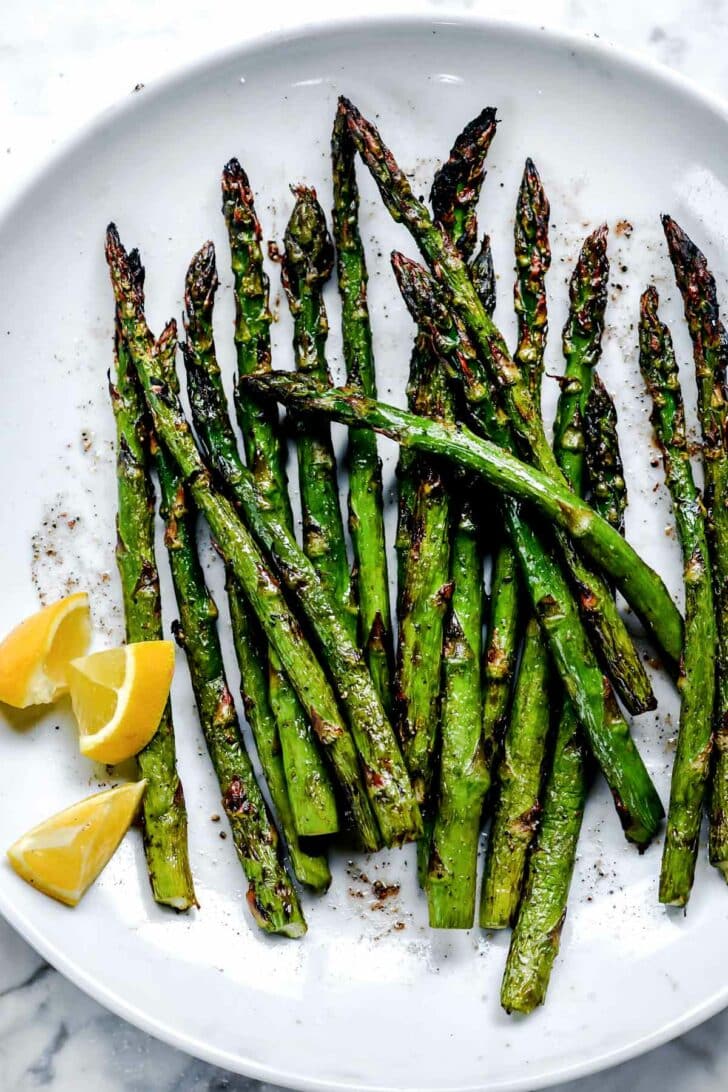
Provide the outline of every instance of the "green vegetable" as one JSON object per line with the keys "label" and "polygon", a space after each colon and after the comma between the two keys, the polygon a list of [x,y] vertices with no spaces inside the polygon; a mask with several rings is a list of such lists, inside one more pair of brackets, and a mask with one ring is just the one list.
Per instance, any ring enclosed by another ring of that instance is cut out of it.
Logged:
{"label": "green vegetable", "polygon": [[[313,564],[326,591],[341,611],[352,641],[357,639],[358,613],[353,597],[343,523],[339,503],[338,475],[329,422],[310,419],[295,421],[303,527],[304,551]],[[300,186],[294,189],[296,201],[285,232],[282,278],[294,325],[294,353],[298,370],[323,383],[332,382],[324,352],[329,328],[323,297],[323,288],[333,270],[334,252],[322,209],[312,189]]]}
{"label": "green vegetable", "polygon": [[[477,437],[467,428],[421,418],[337,388],[326,390],[289,373],[278,372],[270,376],[246,381],[259,393],[266,392],[300,411],[324,413],[345,424],[365,424],[414,450],[423,450],[450,460],[454,466],[481,474],[495,488],[533,504],[543,516],[565,529],[633,602],[647,592],[657,609],[649,612],[669,624],[661,626],[666,634],[682,630],[682,620],[658,577],[602,518],[564,486],[515,458],[500,446]],[[642,845],[651,839],[663,814],[661,804],[623,720],[614,715],[603,680],[570,602],[568,589],[563,585],[556,601],[552,593],[561,575],[547,553],[538,553],[538,542],[525,521],[520,525],[506,504],[509,532],[514,538],[536,611],[546,634],[567,692],[575,703],[595,753],[613,791],[627,836]]]}
{"label": "green vegetable", "polygon": [[[218,286],[214,246],[207,242],[192,259],[185,281],[185,323],[187,339],[183,347],[186,372],[193,408],[204,401],[208,411],[204,417],[198,414],[195,420],[212,465],[223,476],[227,467],[244,472],[230,418],[216,354],[212,323],[215,292]],[[329,775],[313,736],[308,719],[289,682],[283,675],[280,662],[274,650],[270,657],[269,700],[275,715],[288,788],[288,794],[298,834],[312,836],[335,833],[339,828],[336,800]],[[209,390],[212,396],[205,400],[205,392]]]}
{"label": "green vegetable", "polygon": [[[557,484],[564,485],[563,476],[546,437],[539,411],[534,402],[528,382],[510,356],[503,338],[480,301],[466,266],[457,250],[433,221],[423,203],[414,196],[408,181],[375,129],[348,100],[341,98],[338,107],[345,117],[358,152],[374,177],[386,206],[395,220],[400,221],[408,228],[437,278],[447,291],[455,313],[467,328],[482,358],[488,362],[493,381],[500,391],[504,408],[515,436],[536,466],[553,478]],[[611,606],[611,597],[601,578],[583,566],[574,575],[578,581],[580,600],[592,632],[600,625],[609,625],[611,643],[603,651],[616,653],[610,665],[624,696],[633,697],[635,709],[648,707],[655,701],[649,694],[647,706],[637,693],[631,696],[628,685],[628,672],[637,674],[642,666],[621,617]],[[568,549],[567,541],[561,540],[563,549]],[[596,614],[590,613],[597,603]]]}
{"label": "green vegetable", "polygon": [[[122,585],[127,642],[157,640],[163,637],[159,580],[154,547],[154,493],[149,471],[148,432],[146,408],[126,343],[121,313],[117,306],[115,330],[115,381],[110,387],[117,432],[117,468],[118,500],[116,557]],[[142,807],[144,845],[148,871],[155,900],[182,912],[197,904],[189,862],[187,840],[187,815],[182,787],[176,768],[176,752],[171,705],[168,701],[154,737],[138,757],[140,773],[148,781]],[[144,271],[135,249],[128,255],[128,276],[139,299],[143,300]]]}
{"label": "green vegetable", "polygon": [[681,695],[680,723],[674,763],[658,897],[663,904],[686,906],[693,884],[701,824],[710,768],[717,636],[712,589],[712,577],[701,499],[694,483],[687,446],[683,403],[674,351],[668,328],[658,319],[658,293],[652,286],[641,297],[639,338],[640,366],[653,401],[652,423],[662,451],[666,482],[671,495],[684,562],[685,604],[685,642],[678,683]]}
{"label": "green vegetable", "polygon": [[[213,486],[209,472],[198,451],[176,394],[157,376],[153,339],[145,320],[142,301],[133,281],[127,258],[114,226],[108,228],[106,252],[122,327],[134,365],[142,385],[158,439],[176,462],[193,502],[207,520],[221,554],[237,580],[266,637],[276,651],[321,743],[330,758],[355,829],[364,847],[377,848],[379,840],[368,796],[379,805],[379,812],[387,818],[393,794],[395,817],[402,798],[395,779],[384,769],[377,784],[371,786],[371,776],[365,777],[366,795],[360,778],[356,750],[325,674],[283,596],[278,581],[268,567],[255,542],[230,501]],[[250,499],[246,515],[255,516],[258,510],[252,480],[240,476],[249,485]],[[357,698],[361,692],[355,665],[350,673],[349,708],[352,694]],[[364,754],[365,770],[373,768]],[[364,711],[372,714],[371,704]]]}
{"label": "green vegetable", "polygon": [[479,523],[468,500],[461,497],[452,543],[450,572],[453,592],[445,627],[442,664],[441,750],[438,800],[431,835],[425,887],[428,903],[430,925],[435,928],[472,928],[475,910],[477,855],[484,798],[490,785],[490,774],[482,739],[482,705],[481,652],[484,599],[482,576],[483,563]]}
{"label": "green vegetable", "polygon": [[692,340],[698,395],[698,413],[702,434],[706,521],[711,560],[718,633],[716,704],[714,719],[714,758],[711,787],[709,852],[711,862],[728,879],[728,404],[726,400],[726,365],[728,361],[728,337],[720,317],[715,280],[704,255],[677,223],[668,216],[663,216],[662,221],[678,286],[683,296],[685,314]]}
{"label": "green vegetable", "polygon": [[[269,283],[263,267],[262,234],[248,177],[237,159],[231,159],[224,168],[222,178],[223,210],[228,231],[235,291],[235,342],[239,377],[271,370]],[[308,837],[338,830],[338,819],[330,781],[319,754],[305,714],[274,650],[268,647],[267,696],[259,692],[256,700],[275,715],[276,750],[280,749],[287,784],[285,804],[280,791],[280,808],[292,814],[297,834]],[[277,409],[269,403],[235,397],[236,409],[247,459],[260,503],[275,512],[278,519],[294,533],[285,465],[286,455],[279,431]],[[218,391],[218,418],[209,422],[204,441],[214,458],[237,466],[241,464],[214,352],[188,353],[188,383],[194,384],[200,369],[209,368],[209,383]],[[197,279],[200,283],[198,308],[206,319],[202,324],[203,343],[212,346],[211,327],[212,298],[217,282],[214,266],[214,250],[209,250],[211,268],[205,273],[206,264],[203,259]],[[240,662],[243,690],[251,689],[242,664],[256,681],[262,664],[252,662],[266,650],[261,643]],[[229,599],[237,597],[234,613],[239,616],[246,610],[234,581],[229,583]],[[293,840],[291,827],[284,831],[290,846]],[[205,326],[211,331],[205,342]],[[317,879],[321,869],[313,869]]]}
{"label": "green vegetable", "polygon": [[[382,471],[375,434],[365,429],[352,429],[349,433],[348,463],[349,479],[349,526],[354,554],[356,587],[359,604],[359,642],[364,651],[370,673],[385,711],[391,715],[393,661],[390,599],[383,512]],[[376,397],[376,378],[367,297],[367,271],[364,250],[359,228],[359,197],[354,164],[354,150],[346,127],[337,113],[332,135],[333,231],[336,249],[339,293],[341,298],[343,347],[349,385],[370,397]]]}
{"label": "green vegetable", "polygon": [[[440,689],[444,626],[451,591],[450,558],[452,531],[451,496],[456,485],[440,463],[420,453],[411,457],[404,451],[397,471],[402,495],[399,514],[406,523],[398,530],[399,554],[397,679],[396,694],[397,729],[419,803],[429,802],[440,713]],[[463,129],[455,141],[447,161],[436,171],[431,193],[433,212],[463,254],[468,258],[476,243],[477,224],[475,208],[485,175],[485,160],[496,129],[495,110],[485,109]],[[437,354],[418,336],[413,352],[407,393],[410,412],[452,422],[456,412],[451,387]],[[426,859],[426,845],[421,855]]]}
{"label": "green vegetable", "polygon": [[[296,892],[279,856],[279,836],[258,785],[243,741],[234,702],[227,683],[217,628],[217,607],[206,586],[196,546],[196,517],[189,505],[185,489],[173,461],[155,441],[155,453],[161,493],[161,513],[165,523],[165,538],[180,619],[174,626],[175,639],[185,651],[202,732],[219,782],[223,808],[229,820],[233,843],[248,881],[247,904],[257,924],[265,932],[296,938],[306,934],[306,925]],[[172,329],[154,348],[159,375],[174,390],[177,384],[175,368],[176,335]]]}
{"label": "green vegetable", "polygon": [[520,902],[528,851],[537,827],[540,811],[541,783],[550,721],[549,680],[549,662],[538,621],[531,616],[526,628],[522,657],[509,722],[497,771],[499,793],[489,837],[482,888],[479,921],[482,929],[506,928],[514,922]]}
{"label": "green vegetable", "polygon": [[[480,905],[480,925],[487,928],[505,928],[514,922],[520,900],[528,851],[538,821],[543,767],[550,724],[549,682],[551,673],[547,647],[537,619],[533,615],[527,623],[511,711],[497,768],[497,792],[486,855]],[[548,236],[549,205],[535,165],[527,159],[517,201],[514,236],[517,274],[514,295],[518,324],[518,349],[514,360],[528,377],[536,406],[541,402],[541,383],[547,326],[545,276],[550,264],[550,248]]]}

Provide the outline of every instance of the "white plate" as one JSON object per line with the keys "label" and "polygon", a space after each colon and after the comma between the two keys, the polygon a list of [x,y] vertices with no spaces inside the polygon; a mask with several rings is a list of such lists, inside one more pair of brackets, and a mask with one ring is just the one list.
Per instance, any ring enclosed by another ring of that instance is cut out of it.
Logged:
{"label": "white plate", "polygon": [[[216,318],[221,359],[232,374],[231,293],[218,183],[222,163],[237,154],[251,173],[267,238],[280,238],[291,203],[287,183],[304,178],[329,206],[328,141],[336,94],[343,90],[375,118],[422,193],[459,128],[485,104],[497,104],[502,123],[492,151],[480,216],[493,236],[499,283],[498,319],[511,336],[511,214],[524,156],[536,159],[552,201],[554,262],[549,281],[552,335],[546,370],[558,373],[567,278],[580,238],[603,218],[610,222],[613,289],[603,375],[618,399],[631,496],[629,536],[679,593],[680,567],[666,500],[654,454],[636,362],[634,325],[638,292],[651,277],[661,286],[681,359],[689,362],[689,349],[658,223],[658,212],[670,210],[707,250],[723,287],[726,265],[728,131],[724,112],[675,78],[595,45],[542,32],[464,20],[441,22],[405,19],[320,29],[249,45],[130,99],[55,159],[0,223],[1,340],[0,463],[3,469],[3,631],[46,598],[80,585],[90,589],[102,644],[122,635],[114,557],[115,483],[106,372],[111,360],[111,296],[102,254],[103,228],[114,217],[127,245],[139,244],[146,264],[150,320],[155,328],[179,310],[184,270],[192,253],[208,235],[216,240],[223,283]],[[311,931],[303,943],[267,941],[251,925],[232,848],[209,818],[219,807],[180,658],[175,697],[181,770],[189,804],[191,852],[202,909],[183,918],[164,913],[150,899],[139,840],[132,835],[80,907],[72,913],[35,893],[3,866],[0,870],[0,909],[52,963],[110,1008],[175,1045],[231,1069],[304,1089],[532,1089],[622,1060],[679,1033],[722,1007],[728,998],[728,948],[720,942],[728,917],[726,886],[702,860],[687,918],[667,913],[656,904],[659,846],[640,857],[624,843],[606,794],[598,790],[589,805],[562,947],[546,1007],[527,1020],[510,1019],[500,1011],[497,996],[508,937],[430,932],[414,880],[413,853],[386,853],[350,868],[340,859],[329,896],[305,901]],[[79,757],[66,708],[38,717],[4,717],[0,827],[5,845],[38,820],[98,786],[100,774]],[[404,232],[391,226],[368,179],[362,177],[380,391],[401,402],[411,334],[385,258],[393,244],[413,250]],[[661,717],[641,717],[634,731],[665,794],[677,703],[669,688],[660,683]],[[382,912],[370,909],[376,878],[402,882],[401,896]],[[278,365],[290,363],[290,330],[284,314],[276,332]],[[331,335],[331,362],[340,368],[339,336]],[[383,445],[391,483],[394,448]],[[683,372],[692,404],[691,367]],[[270,268],[277,298],[278,269]]]}

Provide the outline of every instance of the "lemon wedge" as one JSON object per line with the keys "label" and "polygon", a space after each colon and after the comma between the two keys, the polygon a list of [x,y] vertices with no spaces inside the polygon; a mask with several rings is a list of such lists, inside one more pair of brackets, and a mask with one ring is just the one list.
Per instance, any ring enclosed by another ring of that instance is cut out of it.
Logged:
{"label": "lemon wedge", "polygon": [[0,643],[0,701],[18,708],[53,702],[68,689],[68,662],[84,654],[88,648],[91,633],[88,595],[84,591],[50,604],[22,622]]}
{"label": "lemon wedge", "polygon": [[47,819],[17,840],[6,852],[12,867],[28,883],[44,893],[69,906],[75,906],[108,862],[133,821],[146,787],[146,780],[127,784],[92,795]]}
{"label": "lemon wedge", "polygon": [[174,669],[174,644],[170,641],[152,641],[131,644],[93,654],[74,660],[69,666],[69,686],[73,710],[79,726],[81,753],[94,760],[109,764],[121,762],[136,754],[146,746],[156,732],[168,698]]}

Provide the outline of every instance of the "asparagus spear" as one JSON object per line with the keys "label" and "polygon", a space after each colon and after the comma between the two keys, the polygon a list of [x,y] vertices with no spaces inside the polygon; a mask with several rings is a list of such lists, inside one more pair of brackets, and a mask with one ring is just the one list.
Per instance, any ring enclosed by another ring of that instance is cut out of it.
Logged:
{"label": "asparagus spear", "polygon": [[474,919],[478,845],[483,802],[490,783],[490,775],[482,739],[481,654],[483,612],[482,555],[479,524],[468,498],[461,497],[452,543],[450,572],[453,588],[452,600],[445,627],[442,660],[441,752],[438,802],[431,833],[425,887],[427,894],[430,925],[435,928],[471,928]]}
{"label": "asparagus spear", "polygon": [[[586,238],[570,280],[570,308],[563,334],[563,351],[566,363],[554,428],[554,450],[565,479],[579,495],[583,495],[584,479],[584,414],[593,379],[593,371],[600,357],[606,305],[609,268],[607,253],[607,225],[602,225]],[[584,613],[593,634],[593,643],[616,688],[631,713],[636,714],[655,707],[656,702],[643,663],[630,639],[624,640],[624,626],[611,591],[602,584],[603,594],[596,612],[585,607]],[[562,541],[561,546],[577,588],[588,588],[592,576],[570,546]]]}
{"label": "asparagus spear", "polygon": [[[414,450],[423,450],[450,460],[455,466],[481,474],[495,488],[534,505],[541,514],[567,531],[618,586],[627,599],[658,620],[658,627],[676,645],[683,623],[660,579],[619,535],[569,489],[512,456],[499,445],[476,437],[469,429],[419,417],[338,388],[325,389],[290,373],[279,372],[245,381],[259,393],[266,392],[300,411],[325,413],[345,424],[364,424]],[[542,552],[535,534],[505,505],[509,532],[513,535],[530,592],[563,681],[589,734],[590,742],[611,787],[627,837],[641,845],[652,838],[662,815],[662,807],[623,720],[612,714],[613,702],[577,619],[576,608],[558,568],[546,550]]]}
{"label": "asparagus spear", "polygon": [[728,361],[728,338],[720,317],[715,280],[708,267],[705,256],[675,221],[664,215],[662,221],[678,286],[683,297],[686,318],[692,340],[698,392],[698,410],[703,440],[704,498],[708,538],[710,548],[718,632],[718,646],[714,748],[715,752],[711,788],[709,852],[711,862],[728,879],[728,405],[726,398],[726,365]]}
{"label": "asparagus spear", "polygon": [[563,333],[563,349],[566,365],[554,428],[554,451],[565,477],[579,495],[583,494],[584,468],[584,413],[592,382],[593,371],[600,357],[606,305],[609,271],[607,252],[608,226],[603,224],[588,236],[582,248],[569,285],[570,305],[569,313]]}
{"label": "asparagus spear", "polygon": [[496,276],[493,261],[490,236],[484,234],[478,251],[474,256],[470,264],[470,275],[479,297],[485,309],[492,315],[496,306]]}
{"label": "asparagus spear", "polygon": [[671,338],[667,327],[658,319],[658,293],[652,286],[642,294],[640,312],[640,367],[653,400],[652,423],[662,451],[667,485],[671,495],[684,563],[685,597],[685,642],[678,683],[681,694],[680,722],[673,772],[660,879],[659,899],[664,904],[686,906],[693,884],[703,810],[710,767],[717,636],[713,604],[711,571],[701,499],[693,481],[686,440],[683,401]]}
{"label": "asparagus spear", "polygon": [[584,453],[590,499],[593,509],[621,533],[625,534],[625,514],[627,503],[627,493],[617,435],[617,420],[615,404],[596,373],[584,413],[584,426],[585,442]]}
{"label": "asparagus spear", "polygon": [[[579,495],[583,495],[584,479],[584,414],[593,379],[593,371],[600,358],[608,287],[609,265],[607,254],[607,225],[603,224],[588,236],[581,249],[569,286],[570,303],[569,314],[563,332],[563,349],[566,365],[554,428],[554,450],[565,479]],[[594,643],[617,689],[631,712],[636,714],[655,707],[655,701],[645,669],[631,642],[626,646],[619,638],[621,619],[613,597],[604,598],[599,612],[587,614],[594,631]],[[580,561],[567,549],[567,561],[579,587],[584,583]]]}
{"label": "asparagus spear", "polygon": [[[478,484],[470,477],[456,482],[449,572],[452,600],[445,628],[442,653],[441,736],[438,799],[428,841],[420,841],[421,876],[427,893],[430,925],[437,928],[471,928],[474,919],[480,825],[484,800],[490,786],[490,756],[483,739],[482,632],[484,608],[482,529],[474,510]],[[484,177],[484,161],[495,131],[495,110],[486,109],[460,133],[447,161],[435,175],[431,195],[433,211],[467,260],[476,244],[477,228],[476,205]],[[471,266],[479,291],[491,309],[495,307],[495,279],[489,237],[485,235]],[[438,359],[441,376],[446,373]]]}
{"label": "asparagus spear", "polygon": [[[557,732],[552,763],[543,794],[543,807],[539,829],[530,857],[525,889],[511,941],[501,991],[501,1002],[506,1011],[532,1012],[545,998],[555,957],[558,953],[576,855],[591,767],[583,733],[568,702],[564,707]],[[617,435],[615,407],[596,374],[584,415],[585,447],[584,452],[592,498],[596,511],[623,535],[626,492]]]}
{"label": "asparagus spear", "polygon": [[[288,795],[298,834],[312,836],[335,833],[339,828],[336,800],[329,775],[315,742],[306,715],[292,688],[283,676],[280,662],[274,651],[270,664],[269,699],[275,715],[288,788]],[[194,256],[188,270],[185,283],[185,323],[187,339],[183,347],[188,382],[194,392],[207,383],[218,391],[217,414],[205,420],[204,441],[210,451],[214,466],[243,467],[229,416],[216,354],[212,325],[214,298],[218,285],[214,246],[208,242]],[[232,596],[241,594],[232,585]],[[194,393],[190,398],[196,403]]]}
{"label": "asparagus spear", "polygon": [[[518,575],[518,560],[507,535],[502,535],[493,557],[489,616],[486,629],[487,639],[483,657],[483,736],[486,760],[490,772],[498,740],[502,737],[511,694],[511,686],[515,671],[520,633],[519,614],[521,591]],[[471,276],[481,301],[490,315],[495,309],[495,278],[489,237],[485,235],[478,253],[470,264]]]}
{"label": "asparagus spear", "polygon": [[[349,435],[348,458],[349,484],[349,526],[354,554],[354,565],[359,605],[359,640],[380,699],[387,713],[391,713],[391,683],[393,666],[391,614],[383,512],[382,471],[375,434],[365,429],[351,429]],[[332,133],[333,229],[337,260],[338,283],[342,309],[342,333],[348,385],[371,397],[376,397],[376,380],[367,297],[367,268],[359,226],[359,195],[354,166],[354,150],[346,126],[337,113]]]}
{"label": "asparagus spear", "polygon": [[[176,467],[166,451],[153,441],[161,495],[160,511],[165,524],[165,538],[180,619],[174,626],[175,638],[186,655],[202,731],[219,782],[223,808],[229,820],[234,846],[248,881],[247,902],[256,924],[265,932],[296,938],[306,933],[306,923],[294,887],[280,859],[278,833],[258,785],[241,734],[235,705],[227,683],[217,628],[217,607],[207,588],[197,550],[195,513],[188,504],[187,494]],[[177,384],[174,360],[176,349],[176,331],[171,330],[153,347],[158,375],[174,390]]]}
{"label": "asparagus spear", "polygon": [[[352,639],[357,640],[358,614],[353,597],[343,524],[339,503],[338,478],[329,422],[309,420],[294,422],[297,442],[304,550],[316,569],[323,585],[341,611]],[[298,370],[323,383],[332,382],[324,353],[329,327],[323,297],[323,287],[331,275],[334,261],[333,245],[326,226],[324,214],[313,189],[298,185],[293,190],[296,201],[285,232],[282,280],[294,323],[294,352]]]}
{"label": "asparagus spear", "polygon": [[[439,717],[440,668],[443,646],[443,627],[452,587],[450,574],[451,520],[451,495],[454,485],[441,465],[421,454],[411,458],[404,452],[398,476],[411,500],[403,500],[400,510],[409,504],[409,536],[399,533],[398,540],[405,545],[401,551],[398,608],[399,633],[396,694],[397,726],[410,773],[420,804],[429,798]],[[469,257],[475,247],[477,227],[475,208],[483,181],[485,160],[496,129],[495,111],[488,107],[464,128],[455,141],[448,159],[435,174],[430,195],[435,216],[463,255]],[[438,358],[419,337],[413,351],[408,388],[408,405],[411,412],[450,421],[454,421],[454,402],[451,387]],[[426,863],[426,844],[421,855]]]}
{"label": "asparagus spear", "polygon": [[506,722],[513,678],[516,668],[520,631],[519,621],[520,585],[517,554],[511,547],[510,537],[506,534],[494,557],[490,593],[490,608],[487,629],[487,640],[483,660],[483,736],[487,760],[490,768],[498,742],[502,737]]}
{"label": "asparagus spear", "polygon": [[529,1013],[544,1002],[554,961],[558,953],[585,804],[589,758],[582,730],[574,717],[562,716],[557,730],[551,769],[546,781],[539,830],[531,852],[525,886],[509,949],[501,990],[501,1004],[507,1012]]}
{"label": "asparagus spear", "polygon": [[[529,157],[525,164],[516,207],[515,230],[516,281],[514,287],[514,303],[518,321],[518,342],[514,360],[528,380],[534,402],[540,404],[544,354],[548,329],[547,303],[545,288],[545,278],[551,263],[551,252],[548,234],[550,214],[550,206],[535,164]],[[486,311],[492,316],[493,310],[486,307]],[[483,301],[482,291],[479,295]]]}
{"label": "asparagus spear", "polygon": [[[440,675],[444,621],[452,589],[449,568],[451,527],[450,508],[451,479],[444,469],[425,456],[405,457],[398,469],[400,488],[400,524],[397,537],[400,547],[400,578],[397,607],[399,637],[397,651],[395,698],[396,726],[416,796],[421,805],[428,799],[433,770],[433,759],[439,715]],[[453,421],[453,407],[449,385],[436,358],[418,343],[413,350],[408,399],[412,413]]]}
{"label": "asparagus spear", "polygon": [[527,623],[517,683],[497,774],[499,795],[492,822],[482,884],[479,920],[481,928],[505,928],[514,922],[520,900],[528,850],[538,825],[542,774],[550,721],[550,703],[548,699],[549,665],[538,621],[533,615]]}
{"label": "asparagus spear", "polygon": [[[342,718],[328,680],[281,591],[278,580],[269,569],[250,532],[240,520],[232,504],[213,487],[208,470],[197,449],[178,397],[157,375],[152,351],[154,342],[145,319],[142,300],[134,282],[125,253],[113,224],[107,229],[106,252],[122,328],[134,366],[139,376],[158,439],[176,462],[194,504],[206,518],[221,554],[236,578],[265,635],[277,653],[321,743],[330,758],[355,829],[363,845],[371,850],[379,845],[376,823],[367,797],[371,798],[384,818],[399,817],[401,795],[397,781],[381,765],[377,767],[363,754],[366,794],[362,788],[356,751],[350,732]],[[340,675],[340,691],[357,698],[361,693],[355,658],[349,677],[350,685]],[[352,714],[371,714],[370,704],[363,710],[348,700]],[[250,482],[250,512],[257,511],[254,488]],[[209,415],[208,421],[221,420],[220,413]],[[378,783],[371,784],[375,773]]]}
{"label": "asparagus spear", "polygon": [[[224,168],[222,178],[223,211],[227,226],[235,288],[235,341],[239,376],[271,371],[270,327],[272,320],[269,304],[269,282],[264,270],[261,246],[261,228],[255,209],[253,193],[247,175],[237,159],[231,159]],[[251,395],[243,399],[235,398],[236,411],[243,438],[247,464],[254,477],[261,503],[275,511],[279,519],[293,531],[293,524],[285,465],[285,450],[279,433],[277,408],[268,401],[256,401]]]}
{"label": "asparagus spear", "polygon": [[477,218],[476,207],[485,176],[485,161],[497,128],[496,109],[487,106],[463,128],[451,149],[448,159],[436,172],[430,192],[430,200],[435,221],[465,261],[469,261],[477,242]]}
{"label": "asparagus spear", "polygon": [[247,720],[251,728],[260,762],[277,817],[286,842],[291,865],[297,879],[318,892],[325,892],[331,884],[330,870],[325,855],[308,852],[299,838],[291,806],[282,758],[276,718],[270,704],[268,690],[268,674],[265,654],[266,642],[258,623],[247,607],[231,571],[227,568],[226,587],[230,609],[231,628],[241,679],[241,692]]}
{"label": "asparagus spear", "polygon": [[[486,859],[481,905],[481,926],[494,928],[505,927],[513,922],[518,911],[528,849],[534,834],[540,808],[541,775],[549,723],[548,707],[543,698],[548,676],[544,650],[535,626],[527,632],[511,722],[506,737],[501,776],[501,795],[496,810]],[[586,239],[570,283],[570,309],[564,332],[566,371],[557,410],[554,446],[566,479],[580,497],[584,490],[584,445],[583,418],[592,378],[592,369],[599,359],[607,290],[606,226],[601,227]],[[568,740],[577,729],[578,718],[568,696],[562,705],[560,735]],[[527,329],[530,316],[525,312],[521,318],[520,342],[531,348]],[[540,404],[540,383],[532,383],[533,404]],[[530,648],[533,641],[539,641],[535,649]],[[516,302],[521,294],[517,285]]]}
{"label": "asparagus spear", "polygon": [[[128,642],[161,639],[163,635],[159,581],[154,548],[154,494],[148,466],[148,432],[144,399],[136,377],[124,336],[121,313],[117,307],[115,329],[115,383],[109,385],[116,423],[118,500],[116,557],[121,581]],[[147,781],[142,810],[144,843],[148,871],[155,901],[182,911],[196,905],[187,847],[187,815],[182,787],[176,768],[176,754],[171,705],[168,701],[155,736],[138,757],[140,773]],[[144,272],[135,249],[128,258],[129,277],[139,298],[143,299]]]}
{"label": "asparagus spear", "polygon": [[[481,928],[505,928],[515,920],[525,873],[527,853],[538,822],[543,765],[550,722],[548,650],[537,619],[531,616],[526,628],[511,712],[497,771],[498,795],[493,815],[484,868],[479,917]],[[547,318],[545,275],[550,263],[550,248],[548,236],[549,206],[540,178],[532,161],[527,159],[517,201],[514,236],[517,274],[514,291],[515,308],[518,318],[518,349],[514,360],[529,379],[535,405],[540,405]]]}
{"label": "asparagus spear", "polygon": [[[408,181],[375,129],[348,100],[340,98],[339,108],[345,116],[355,145],[376,181],[385,204],[393,217],[407,226],[438,280],[447,290],[455,311],[469,331],[482,357],[488,362],[494,382],[500,389],[504,407],[517,438],[534,463],[562,486],[564,479],[547,439],[527,381],[509,355],[505,341],[480,301],[465,264],[447,236],[432,220],[424,204],[414,196]],[[634,712],[654,707],[654,699],[642,664],[624,624],[601,578],[583,565],[578,567],[576,555],[566,557],[578,586],[581,603],[592,631],[604,628],[609,638],[608,644],[599,647],[610,657],[609,669],[623,698]],[[562,549],[568,552],[568,543],[560,538]],[[599,605],[595,613],[590,612],[592,603]]]}

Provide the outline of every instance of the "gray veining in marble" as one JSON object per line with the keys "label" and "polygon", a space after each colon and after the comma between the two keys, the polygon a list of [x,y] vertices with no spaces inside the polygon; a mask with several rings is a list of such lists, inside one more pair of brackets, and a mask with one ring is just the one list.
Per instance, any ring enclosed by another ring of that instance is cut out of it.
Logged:
{"label": "gray veining in marble", "polygon": [[[109,0],[69,0],[58,6],[47,0],[28,0],[23,4],[5,5],[0,33],[0,201],[21,184],[51,146],[66,137],[93,114],[130,92],[136,83],[151,80],[197,56],[229,44],[230,26],[239,21],[243,6],[232,0],[197,5],[183,12],[177,0],[128,0],[123,9]],[[114,1017],[46,965],[8,925],[0,920],[0,1089],[4,1092],[28,1092],[38,1088],[67,1092],[96,1088],[109,1092],[243,1092],[270,1088],[192,1059]],[[517,6],[519,19],[594,34],[677,69],[717,94],[728,94],[728,0],[648,0],[639,5],[630,0],[615,0],[608,5],[592,0],[525,0]],[[722,1092],[728,1085],[728,1011],[672,1043],[603,1074],[558,1087],[561,1092]],[[463,10],[513,18],[514,3],[493,0],[403,0],[397,9]],[[289,0],[270,5],[245,6],[246,28],[252,33],[287,25],[301,9]],[[341,7],[330,0],[313,0],[306,7],[310,19],[341,13]],[[393,6],[389,0],[350,4],[347,10],[388,11]]]}

